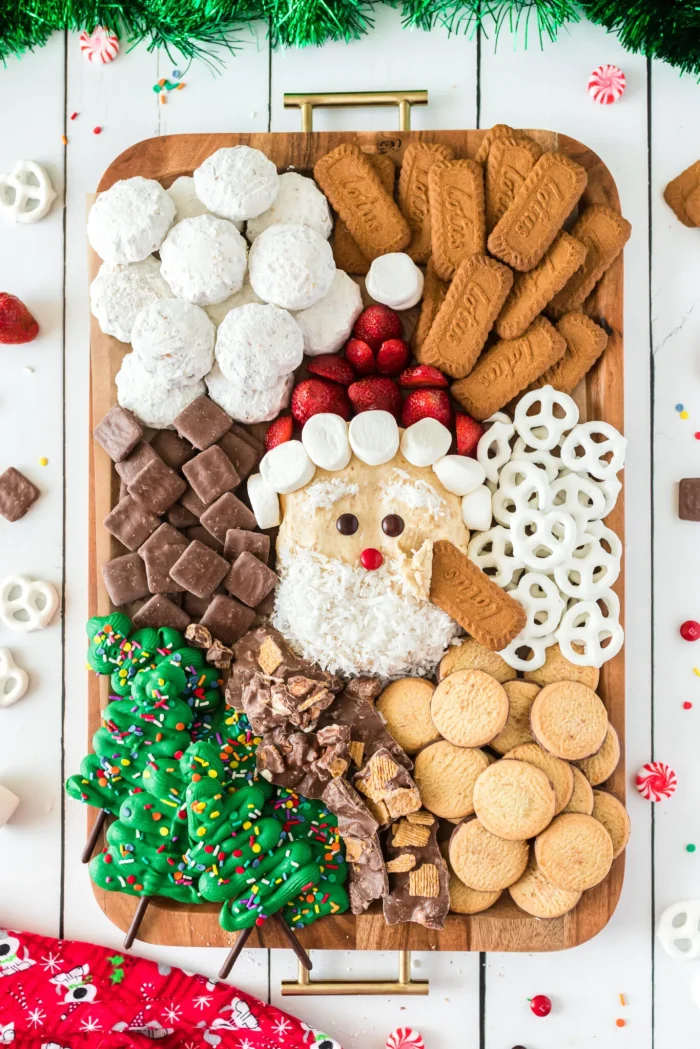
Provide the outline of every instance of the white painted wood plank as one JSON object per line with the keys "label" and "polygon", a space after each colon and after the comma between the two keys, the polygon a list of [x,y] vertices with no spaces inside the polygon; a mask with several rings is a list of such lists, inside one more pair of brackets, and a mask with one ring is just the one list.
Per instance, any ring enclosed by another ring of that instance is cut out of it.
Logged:
{"label": "white painted wood plank", "polygon": [[[62,458],[62,327],[63,39],[56,35],[47,48],[0,66],[0,96],[3,100],[3,136],[0,145],[0,171],[10,171],[18,159],[34,159],[47,167],[58,196],[49,215],[35,224],[10,226],[3,223],[0,230],[0,289],[18,295],[37,318],[41,331],[36,340],[26,345],[2,347],[2,390],[0,394],[0,472],[14,465],[40,488],[42,495],[24,519],[12,524],[0,519],[0,579],[17,572],[50,582],[60,593],[62,576],[63,463]],[[0,831],[0,923],[52,934],[58,933],[60,910],[61,783],[60,762],[61,705],[61,621],[59,613],[47,629],[26,635],[0,626],[0,646],[9,647],[18,663],[30,673],[30,689],[16,706],[0,710],[0,782],[20,798],[20,806],[11,823]],[[48,81],[56,86],[50,94],[37,88]],[[41,456],[50,460],[45,468],[38,465]]]}
{"label": "white painted wood plank", "polygon": [[[579,139],[598,153],[616,178],[624,214],[632,221],[634,233],[625,255],[626,432],[629,442],[626,475],[626,577],[627,769],[632,771],[648,758],[650,714],[650,589],[649,400],[647,280],[646,98],[645,59],[627,54],[602,30],[584,22],[543,50],[514,48],[504,33],[495,52],[489,40],[482,43],[481,84],[481,123],[485,128],[496,122],[557,130]],[[650,811],[632,789],[627,793],[633,828],[621,901],[608,927],[590,943],[557,956],[489,955],[486,986],[486,1047],[496,1049],[518,1043],[551,1049],[563,1046],[628,1045],[643,1049],[651,1044],[650,937]],[[628,88],[623,100],[610,107],[597,106],[585,92],[589,73],[603,61],[616,63],[626,72]],[[526,998],[538,992],[550,995],[555,1009],[547,1020],[533,1017]],[[630,1005],[621,1010],[617,995],[625,993]],[[618,1016],[628,1020],[624,1030],[614,1027]]]}

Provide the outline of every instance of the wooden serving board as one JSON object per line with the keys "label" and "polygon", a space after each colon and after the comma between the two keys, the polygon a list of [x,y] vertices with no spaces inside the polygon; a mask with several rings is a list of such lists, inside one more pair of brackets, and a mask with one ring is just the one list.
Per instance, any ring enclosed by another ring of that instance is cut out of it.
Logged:
{"label": "wooden serving board", "polygon": [[[538,920],[517,909],[506,891],[492,909],[472,917],[449,914],[443,932],[432,931],[414,923],[386,926],[379,901],[365,915],[326,917],[298,934],[305,948],[357,950],[552,951],[576,946],[599,933],[614,912],[623,883],[624,854],[616,860],[605,882],[584,894],[576,909],[559,919]],[[416,140],[449,144],[458,157],[474,157],[485,131],[454,130],[429,132],[288,133],[175,135],[144,140],[122,153],[104,173],[97,191],[107,190],[116,181],[138,175],[158,180],[167,188],[180,175],[188,175],[218,148],[244,144],[260,149],[283,171],[290,168],[309,175],[317,159],[340,144],[352,140],[367,152],[389,154],[399,167],[406,146]],[[623,431],[623,268],[620,256],[597,286],[585,306],[587,314],[612,330],[606,352],[574,393],[583,419],[603,419]],[[113,610],[102,582],[100,565],[124,551],[101,524],[117,498],[118,479],[106,454],[90,439],[89,615],[107,614]],[[138,936],[144,941],[169,945],[226,946],[233,940],[218,924],[218,905],[182,906],[162,899],[149,905]],[[619,198],[613,178],[598,156],[581,143],[552,131],[528,130],[544,149],[562,151],[587,169],[588,184],[580,205],[603,203],[620,211]],[[129,347],[102,333],[93,317],[91,324],[91,415],[93,427],[116,400],[114,377]],[[607,786],[624,801],[624,650],[601,669],[599,692],[623,744],[623,758]],[[137,898],[92,887],[106,915],[122,930],[127,930],[137,903]],[[89,674],[89,739],[99,726],[101,709],[107,701],[108,680]],[[287,947],[286,942],[271,922],[250,937],[248,947]],[[624,487],[607,522],[624,542]],[[624,609],[624,576],[622,572],[614,588]],[[91,251],[90,268],[92,280],[100,261]],[[90,808],[87,827],[92,828],[96,813]]]}

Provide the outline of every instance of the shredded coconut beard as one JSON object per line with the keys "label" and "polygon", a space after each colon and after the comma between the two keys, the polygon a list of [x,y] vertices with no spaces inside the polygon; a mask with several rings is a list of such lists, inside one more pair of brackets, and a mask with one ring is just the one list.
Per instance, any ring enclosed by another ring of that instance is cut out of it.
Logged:
{"label": "shredded coconut beard", "polygon": [[278,551],[278,571],[280,575],[272,621],[297,653],[328,671],[350,677],[366,673],[388,679],[411,675],[427,676],[433,674],[436,665],[460,629],[450,617],[428,601],[418,599],[408,590],[397,560],[386,560],[378,570],[368,571],[308,550]]}

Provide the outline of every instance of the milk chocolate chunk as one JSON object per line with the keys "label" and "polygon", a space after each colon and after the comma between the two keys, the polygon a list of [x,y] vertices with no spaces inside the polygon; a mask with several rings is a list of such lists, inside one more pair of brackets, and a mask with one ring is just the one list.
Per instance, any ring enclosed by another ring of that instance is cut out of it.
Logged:
{"label": "milk chocolate chunk", "polygon": [[185,588],[177,583],[170,575],[170,571],[184,551],[182,545],[172,545],[158,546],[147,551],[143,555],[149,588],[152,594],[164,594],[176,592],[184,592]]}
{"label": "milk chocolate chunk", "polygon": [[248,551],[265,564],[267,564],[270,550],[270,537],[264,533],[249,531],[239,527],[227,529],[224,545],[224,556],[232,562],[243,552]]}
{"label": "milk chocolate chunk", "polygon": [[412,763],[403,750],[390,734],[375,708],[373,701],[382,691],[382,683],[379,679],[367,678],[360,678],[350,681],[329,709],[324,712],[319,722],[319,726],[323,727],[334,724],[342,724],[350,726],[352,739],[355,745],[359,744],[363,745],[363,759],[368,760],[380,749],[387,750],[395,761],[407,769],[412,769]]}
{"label": "milk chocolate chunk", "polygon": [[206,396],[202,395],[191,402],[174,420],[175,427],[179,435],[189,440],[194,447],[200,450],[205,450],[221,438],[229,429],[232,421],[230,417],[217,405]]}
{"label": "milk chocolate chunk", "polygon": [[119,501],[109,514],[104,519],[104,527],[124,545],[128,550],[133,551],[142,545],[160,526],[160,519],[144,505],[128,495]]}
{"label": "milk chocolate chunk", "polygon": [[133,451],[143,436],[143,428],[134,414],[115,403],[93,430],[93,437],[115,463],[123,461]]}
{"label": "milk chocolate chunk", "polygon": [[700,478],[684,478],[679,483],[679,518],[683,520],[694,521],[700,521]]}
{"label": "milk chocolate chunk", "polygon": [[128,485],[129,494],[134,498],[156,514],[163,514],[185,492],[186,484],[178,474],[167,466],[160,458],[155,458],[141,469]]}
{"label": "milk chocolate chunk", "polygon": [[187,547],[189,540],[179,530],[168,523],[162,523],[144,543],[139,548],[139,554],[143,557],[152,550],[169,546],[173,546]]}
{"label": "milk chocolate chunk", "polygon": [[194,647],[204,649],[209,649],[213,641],[211,633],[206,627],[199,624],[190,624],[185,632],[185,639]]}
{"label": "milk chocolate chunk", "polygon": [[186,591],[183,597],[183,608],[192,620],[198,620],[206,611],[210,603],[210,598],[202,599]]}
{"label": "milk chocolate chunk", "polygon": [[198,525],[199,521],[198,517],[180,503],[176,503],[170,507],[166,513],[166,520],[178,529],[183,529]]}
{"label": "milk chocolate chunk", "polygon": [[214,640],[211,646],[207,649],[206,658],[207,663],[214,666],[219,669],[229,669],[231,665],[233,657],[232,649],[218,640]]}
{"label": "milk chocolate chunk", "polygon": [[214,639],[227,645],[231,645],[245,635],[250,628],[254,618],[254,613],[251,609],[224,595],[215,595],[200,620],[200,626],[206,627]]}
{"label": "milk chocolate chunk", "polygon": [[236,597],[251,608],[255,608],[274,587],[278,581],[278,575],[265,565],[249,551],[244,551],[237,558],[224,582],[224,586]]}
{"label": "milk chocolate chunk", "polygon": [[112,603],[117,606],[126,605],[138,599],[150,596],[144,563],[138,553],[132,552],[109,561],[102,566],[102,572],[104,583]]}
{"label": "milk chocolate chunk", "polygon": [[22,473],[13,467],[9,467],[0,477],[0,515],[10,522],[14,522],[22,518],[39,496],[40,492]]}
{"label": "milk chocolate chunk", "polygon": [[190,442],[181,437],[173,430],[162,430],[155,433],[150,445],[169,467],[176,470],[180,470],[183,464],[193,457],[196,453]]}
{"label": "milk chocolate chunk", "polygon": [[249,508],[231,492],[225,492],[208,507],[201,516],[200,523],[222,543],[225,541],[228,529],[245,528],[254,528],[256,524],[255,516]]}
{"label": "milk chocolate chunk", "polygon": [[360,796],[347,780],[335,779],[327,785],[323,793],[323,800],[330,810],[337,817],[339,834],[344,838],[349,837],[365,840],[370,838],[377,833],[379,826],[376,820],[369,810]]}
{"label": "milk chocolate chunk", "polygon": [[200,453],[183,466],[183,472],[194,491],[207,506],[221,495],[235,488],[240,482],[240,478],[228,457],[217,444]]}
{"label": "milk chocolate chunk", "polygon": [[115,463],[115,469],[120,478],[128,485],[136,476],[147,463],[160,459],[152,447],[146,441],[140,440],[130,454],[124,459]]}
{"label": "milk chocolate chunk", "polygon": [[187,510],[199,521],[201,515],[206,509],[208,504],[201,500],[192,487],[189,484],[178,503]]}
{"label": "milk chocolate chunk", "polygon": [[338,828],[346,847],[346,858],[349,864],[349,892],[352,914],[362,914],[373,900],[382,898],[390,890],[378,835],[379,824],[362,799],[349,783],[342,779],[333,779],[324,789],[322,799],[338,820]]}
{"label": "milk chocolate chunk", "polygon": [[186,534],[189,540],[197,540],[216,552],[221,555],[223,554],[223,545],[212,533],[202,526],[198,525],[186,529]]}
{"label": "milk chocolate chunk", "polygon": [[228,562],[202,543],[194,539],[183,552],[170,571],[171,577],[188,591],[198,597],[205,598],[212,595],[217,586],[228,572],[229,566]]}
{"label": "milk chocolate chunk", "polygon": [[263,453],[232,431],[225,433],[217,443],[229,459],[240,478],[244,480],[255,468],[258,464]]}
{"label": "milk chocolate chunk", "polygon": [[190,617],[172,601],[163,594],[157,594],[150,598],[132,617],[132,621],[137,628],[148,627],[169,627],[183,632],[190,622]]}
{"label": "milk chocolate chunk", "polygon": [[[394,825],[387,841],[387,851],[389,875],[389,891],[383,898],[384,918],[389,925],[413,921],[432,929],[442,929],[449,909],[449,873],[436,839],[438,824],[436,819],[431,826],[413,826],[406,820]],[[424,831],[422,844],[398,844],[411,829]]]}
{"label": "milk chocolate chunk", "polygon": [[319,767],[319,760],[323,755],[314,732],[294,731],[288,734],[284,728],[279,726],[272,730],[263,733],[262,743],[258,747],[256,758],[257,767],[263,777],[276,785],[293,789],[307,798],[319,799],[331,777],[328,771]]}

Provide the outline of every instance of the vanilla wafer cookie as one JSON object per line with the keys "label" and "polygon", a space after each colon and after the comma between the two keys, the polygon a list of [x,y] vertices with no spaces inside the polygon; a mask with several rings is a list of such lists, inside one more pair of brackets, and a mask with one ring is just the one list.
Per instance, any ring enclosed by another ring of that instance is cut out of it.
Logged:
{"label": "vanilla wafer cookie", "polygon": [[416,263],[426,263],[431,256],[431,225],[428,184],[428,174],[432,165],[438,161],[451,161],[454,156],[453,150],[448,146],[436,143],[416,142],[408,145],[403,156],[398,188],[398,200],[399,206],[411,229],[412,237],[406,251]]}
{"label": "vanilla wafer cookie", "polygon": [[584,667],[573,664],[563,656],[557,643],[546,648],[545,662],[538,670],[524,672],[524,681],[533,682],[543,687],[557,681],[579,681],[595,691],[599,680],[599,670],[594,667]]}
{"label": "vanilla wafer cookie", "polygon": [[416,353],[420,362],[433,365],[454,378],[460,378],[469,374],[478,358],[494,323],[512,286],[513,274],[507,267],[483,255],[473,255],[460,264],[430,329]]}
{"label": "vanilla wafer cookie", "polygon": [[583,262],[586,254],[585,246],[565,231],[561,231],[539,263],[531,271],[516,274],[512,288],[494,325],[495,332],[503,339],[515,338],[522,334]]}
{"label": "vanilla wafer cookie", "polygon": [[563,811],[565,812],[582,813],[588,815],[593,814],[594,798],[592,786],[578,767],[572,764],[571,769],[573,776],[573,789],[570,800]]}
{"label": "vanilla wafer cookie", "polygon": [[578,760],[574,762],[586,777],[592,786],[596,786],[606,781],[616,769],[620,759],[620,746],[618,734],[611,724],[609,726],[604,741],[597,753],[591,757]]}
{"label": "vanilla wafer cookie", "polygon": [[418,360],[420,361],[420,349],[428,334],[440,308],[445,299],[450,285],[442,280],[437,276],[432,259],[427,262],[424,285],[419,317],[411,339],[411,344]]}
{"label": "vanilla wafer cookie", "polygon": [[[331,243],[337,268],[350,274],[366,276],[372,263],[363,253],[351,235],[345,223],[340,217],[336,219]],[[391,157],[385,154],[365,154],[368,160],[377,173],[386,192],[393,198],[395,175],[395,165]]]}
{"label": "vanilla wafer cookie", "polygon": [[631,828],[630,818],[623,804],[611,793],[595,789],[593,793],[594,798],[592,815],[603,825],[610,835],[613,845],[613,859],[620,855],[625,848],[629,839]]}
{"label": "vanilla wafer cookie", "polygon": [[449,841],[445,840],[439,844],[440,851],[447,866],[449,878],[448,887],[450,902],[450,911],[454,913],[471,914],[483,912],[493,905],[501,896],[502,890],[482,891],[473,889],[464,884],[452,868],[449,858]]}
{"label": "vanilla wafer cookie", "polygon": [[520,744],[509,751],[503,757],[505,761],[513,759],[530,764],[543,771],[550,781],[554,789],[555,795],[555,814],[561,812],[570,801],[573,790],[573,771],[569,763],[546,752],[536,743]]}
{"label": "vanilla wafer cookie", "polygon": [[527,136],[520,134],[497,137],[491,144],[485,166],[485,208],[487,233],[491,231],[511,204],[516,194],[543,152],[541,146]]}
{"label": "vanilla wafer cookie", "polygon": [[582,892],[600,883],[609,871],[613,857],[613,842],[604,826],[593,817],[582,814],[565,813],[557,817],[536,839],[534,848],[536,861],[546,879],[561,888],[569,891]]}
{"label": "vanilla wafer cookie", "polygon": [[507,124],[496,124],[484,133],[474,158],[476,162],[483,164],[487,159],[492,145],[497,138],[507,137],[511,137],[519,133]]}
{"label": "vanilla wafer cookie", "polygon": [[503,686],[483,671],[474,669],[455,672],[443,680],[434,691],[431,700],[430,713],[434,725],[444,738],[455,745],[465,747],[480,747],[490,742],[503,728],[507,720],[509,707],[507,695]]}
{"label": "vanilla wafer cookie", "polygon": [[431,700],[436,687],[430,682],[421,678],[403,678],[389,684],[376,701],[376,708],[382,717],[390,733],[407,754],[414,754],[424,746],[440,739],[440,733],[431,720]]}
{"label": "vanilla wafer cookie", "polygon": [[508,890],[514,902],[527,913],[537,918],[548,919],[560,917],[569,912],[579,901],[582,895],[580,891],[573,891],[559,888],[548,881],[537,864],[535,858],[531,856],[524,874]]}
{"label": "vanilla wafer cookie", "polygon": [[503,760],[494,763],[479,776],[474,787],[473,798],[475,813],[484,826],[492,833],[507,840],[523,840],[534,837],[550,824],[555,814],[555,797],[553,785],[545,773],[531,764],[515,760]]}
{"label": "vanilla wafer cookie", "polygon": [[492,892],[505,889],[521,876],[527,865],[529,849],[526,841],[505,840],[489,832],[479,819],[472,818],[460,823],[452,834],[449,845],[449,858],[451,866],[458,878],[467,886],[482,892]]}
{"label": "vanilla wafer cookie", "polygon": [[517,676],[517,671],[509,666],[499,654],[487,648],[473,638],[467,638],[458,644],[452,645],[440,661],[437,673],[438,681],[442,681],[447,675],[463,669],[481,669],[502,684],[514,680]]}
{"label": "vanilla wafer cookie", "polygon": [[566,349],[566,341],[546,319],[540,315],[523,334],[516,339],[499,341],[486,351],[477,362],[469,375],[452,384],[451,393],[470,415],[481,421],[487,418],[506,404],[563,356]]}
{"label": "vanilla wafer cookie", "polygon": [[562,392],[571,393],[603,353],[608,343],[608,336],[605,330],[581,312],[574,312],[563,315],[555,327],[566,341],[566,351],[558,361],[528,387],[528,391],[550,385]]}
{"label": "vanilla wafer cookie", "polygon": [[413,775],[424,807],[439,817],[450,819],[458,819],[473,813],[473,788],[479,776],[489,765],[489,757],[480,749],[456,747],[444,739],[425,748],[416,756]]}
{"label": "vanilla wafer cookie", "polygon": [[431,222],[432,257],[438,276],[444,280],[450,280],[461,263],[472,254],[485,254],[486,241],[483,169],[480,164],[468,159],[450,161],[439,161],[433,164],[428,175]]}
{"label": "vanilla wafer cookie", "polygon": [[608,726],[608,716],[604,705],[596,693],[581,683],[564,681],[551,684],[541,690],[534,701],[530,715],[531,727],[534,738],[545,750],[565,760],[571,761],[590,757],[598,752],[605,739]]}
{"label": "vanilla wafer cookie", "polygon": [[631,235],[631,224],[616,211],[602,204],[592,204],[583,211],[572,228],[571,235],[584,244],[587,250],[584,262],[549,304],[547,312],[554,318],[559,318],[565,313],[579,309],[596,284],[618,256]]}
{"label": "vanilla wafer cookie", "polygon": [[549,152],[542,155],[516,194],[510,206],[489,235],[488,246],[490,253],[520,271],[530,270],[540,261],[576,204],[587,184],[587,176],[584,168],[562,154]]}
{"label": "vanilla wafer cookie", "polygon": [[384,254],[402,251],[410,241],[411,231],[390,194],[385,189],[375,169],[359,147],[350,143],[344,143],[320,159],[314,167],[314,177],[332,205],[346,225],[352,237],[370,261]]}
{"label": "vanilla wafer cookie", "polygon": [[491,740],[489,747],[502,756],[517,746],[534,741],[530,728],[530,712],[533,704],[540,690],[538,685],[517,679],[507,682],[503,685],[509,701],[509,713],[505,726],[499,734]]}

